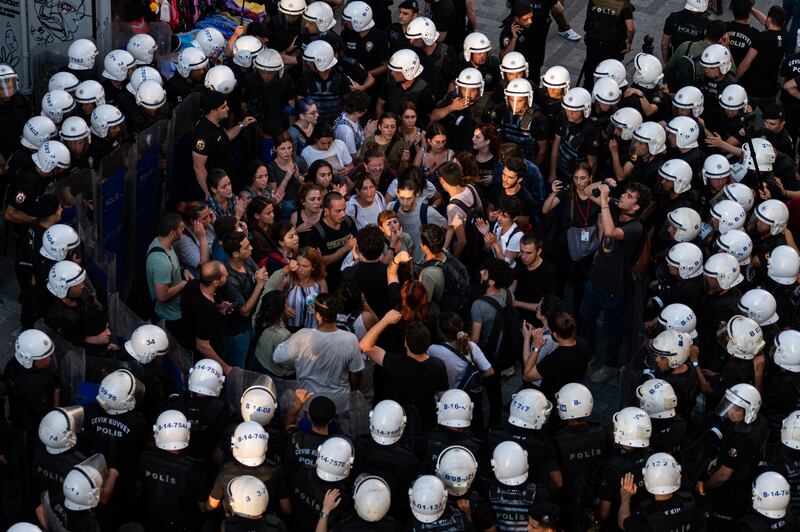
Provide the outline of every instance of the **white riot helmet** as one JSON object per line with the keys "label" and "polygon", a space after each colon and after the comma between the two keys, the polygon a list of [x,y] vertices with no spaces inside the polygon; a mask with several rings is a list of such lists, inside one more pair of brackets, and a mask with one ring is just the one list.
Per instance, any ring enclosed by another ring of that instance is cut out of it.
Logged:
{"label": "white riot helmet", "polygon": [[698,123],[692,118],[684,116],[677,116],[668,123],[666,129],[667,132],[675,135],[676,147],[681,149],[694,148],[698,148],[698,141],[700,130]]}
{"label": "white riot helmet", "polygon": [[633,138],[638,141],[648,145],[648,150],[650,155],[655,155],[661,153],[666,150],[666,133],[663,127],[659,124],[655,122],[650,121],[643,123],[633,131]]}
{"label": "white riot helmet", "polygon": [[42,237],[41,246],[39,250],[40,255],[50,260],[57,261],[63,261],[71,250],[77,248],[80,244],[80,238],[77,232],[71,227],[65,224],[54,224],[45,231]]}
{"label": "white riot helmet", "polygon": [[9,98],[13,97],[18,91],[19,77],[15,70],[10,66],[6,64],[0,64],[0,95]]}
{"label": "white riot helmet", "polygon": [[213,67],[206,73],[204,83],[205,87],[211,90],[224,94],[229,94],[235,89],[237,81],[233,71],[227,65],[218,65]]}
{"label": "white riot helmet", "polygon": [[62,142],[55,140],[50,140],[43,143],[41,147],[32,155],[32,159],[36,167],[43,173],[48,174],[58,169],[66,170],[70,167],[71,157],[69,150]]}
{"label": "white riot helmet", "polygon": [[562,107],[567,110],[580,111],[583,113],[584,118],[588,118],[591,114],[592,102],[592,96],[587,90],[581,87],[571,88],[563,97],[561,103]]}
{"label": "white riot helmet", "polygon": [[538,430],[542,428],[547,421],[552,410],[553,406],[547,399],[541,391],[533,389],[523,389],[512,396],[508,420],[510,424],[521,428]]}
{"label": "white riot helmet", "polygon": [[778,321],[779,317],[777,313],[777,304],[774,296],[769,292],[760,288],[756,288],[748,291],[741,297],[738,303],[738,309],[761,326],[770,325]]}
{"label": "white riot helmet", "polygon": [[436,475],[442,480],[449,494],[456,496],[461,496],[467,493],[475,480],[478,466],[477,461],[471,451],[462,446],[455,445],[446,448],[439,453],[435,468]]}
{"label": "white riot helmet", "polygon": [[666,263],[678,269],[678,273],[681,279],[690,279],[701,276],[703,272],[703,254],[701,249],[693,243],[687,242],[679,242],[671,247],[666,257]]}
{"label": "white riot helmet", "polygon": [[437,424],[447,427],[456,428],[466,428],[470,426],[472,419],[474,405],[467,392],[459,389],[451,389],[444,392],[441,396],[437,404]]}
{"label": "white riot helmet", "polygon": [[26,522],[20,522],[15,524],[8,528],[7,532],[42,532],[41,528],[33,524]]}
{"label": "white riot helmet", "polygon": [[124,50],[114,50],[106,55],[104,62],[104,69],[101,75],[105,78],[116,81],[123,82],[127,80],[130,69],[135,67],[136,63],[134,58],[131,54]]}
{"label": "white riot helmet", "polygon": [[[277,392],[271,379],[265,375],[255,384],[245,390],[240,399],[240,410],[243,420],[248,421],[253,421],[263,426],[267,426],[272,420],[275,414],[277,407]],[[259,382],[263,377],[265,380],[264,385]]]}
{"label": "white riot helmet", "polygon": [[[660,324],[667,329],[671,329],[689,336],[691,338],[695,338],[699,335],[696,330],[697,322],[697,317],[693,310],[687,305],[680,303],[672,303],[664,308],[660,313],[657,319]],[[683,363],[686,360],[676,363],[675,368]],[[689,353],[687,349],[686,356],[688,358]]]}
{"label": "white riot helmet", "polygon": [[708,0],[686,0],[684,7],[684,9],[695,12],[704,13],[706,12],[708,5]]}
{"label": "white riot helmet", "polygon": [[229,481],[226,487],[226,493],[232,512],[236,515],[250,519],[262,516],[266,511],[269,501],[269,495],[268,490],[264,483],[259,478],[249,475],[242,475],[234,478]]}
{"label": "white riot helmet", "polygon": [[729,320],[724,331],[724,336],[727,340],[726,345],[727,352],[736,358],[744,360],[752,360],[763,348],[765,344],[761,328],[755,320],[739,315],[734,315]]}
{"label": "white riot helmet", "polygon": [[789,212],[787,206],[781,201],[774,199],[769,199],[758,205],[755,212],[756,218],[769,226],[771,235],[776,235],[782,232],[786,227],[789,217]]}
{"label": "white riot helmet", "polygon": [[723,179],[728,178],[731,174],[731,167],[727,158],[719,154],[712,154],[705,159],[702,171],[703,181],[706,186],[709,179]]}
{"label": "white riot helmet", "polygon": [[94,109],[91,116],[91,129],[92,133],[100,138],[106,138],[110,128],[120,125],[124,122],[125,118],[121,111],[115,106],[107,104],[103,104]]}
{"label": "white riot helmet", "polygon": [[423,68],[418,56],[413,50],[407,49],[403,49],[396,52],[391,56],[387,67],[392,71],[401,72],[406,81],[412,80],[419,76],[422,72]]}
{"label": "white riot helmet", "polygon": [[456,87],[469,89],[474,88],[478,89],[479,93],[478,98],[482,97],[484,92],[484,82],[483,77],[479,70],[475,68],[469,67],[461,71],[455,81]]}
{"label": "white riot helmet", "polygon": [[244,421],[237,426],[231,439],[231,445],[233,457],[240,463],[246,466],[253,467],[261,465],[265,460],[268,447],[268,435],[262,425],[253,421]]}
{"label": "white riot helmet", "polygon": [[98,403],[108,414],[115,415],[126,413],[134,409],[137,403],[145,395],[145,388],[144,383],[139,380],[128,370],[124,369],[119,369],[109,374],[101,381],[96,399]]}
{"label": "white riot helmet", "polygon": [[746,90],[741,85],[735,84],[731,84],[725,88],[719,97],[720,106],[724,109],[731,110],[743,110],[747,107],[748,101]]}
{"label": "white riot helmet", "polygon": [[660,177],[673,183],[673,191],[678,194],[691,190],[692,174],[692,168],[685,160],[679,159],[672,159],[661,165],[658,172]]}
{"label": "white riot helmet", "polygon": [[135,35],[130,38],[127,44],[126,49],[134,58],[136,65],[149,65],[153,63],[154,57],[158,47],[154,38],[145,33]]}
{"label": "white riot helmet", "polygon": [[169,341],[166,333],[161,327],[147,323],[138,327],[131,335],[130,340],[126,341],[124,345],[125,349],[134,359],[143,364],[148,364],[157,357],[166,355],[169,349]]}
{"label": "white riot helmet", "polygon": [[43,143],[54,138],[58,134],[58,129],[54,122],[49,118],[45,116],[33,116],[27,121],[23,127],[22,136],[19,143],[30,150],[37,150],[41,147]]}
{"label": "white riot helmet", "polygon": [[741,383],[733,386],[725,391],[724,397],[716,410],[716,414],[721,417],[725,417],[731,406],[737,406],[745,410],[744,423],[749,424],[756,420],[761,404],[761,397],[759,392],[754,386],[745,383]]}
{"label": "white riot helmet", "polygon": [[155,110],[160,108],[166,103],[167,95],[161,84],[156,81],[144,81],[138,88],[136,94],[136,104],[145,109]]}
{"label": "white riot helmet", "polygon": [[242,35],[234,42],[233,51],[233,63],[242,68],[252,68],[254,59],[257,55],[264,47],[262,43],[258,38],[251,35]]}
{"label": "white riot helmet", "polygon": [[[749,170],[756,170],[760,172],[767,172],[772,171],[774,163],[776,159],[776,154],[774,148],[770,142],[763,138],[755,138],[748,142],[744,143],[742,147],[743,155],[742,163]],[[750,147],[751,141],[755,152],[755,162],[751,152]]]}
{"label": "white riot helmet", "polygon": [[643,476],[645,488],[650,494],[657,495],[667,495],[675,492],[680,488],[681,480],[681,467],[678,463],[670,454],[661,452],[651,455],[648,459],[643,469]]}
{"label": "white riot helmet", "polygon": [[134,70],[129,81],[126,86],[127,91],[135,96],[139,87],[146,81],[152,81],[156,82],[161,86],[163,86],[163,78],[157,70],[149,66],[143,66]]}
{"label": "white riot helmet", "polygon": [[733,229],[740,229],[744,226],[746,219],[746,211],[740,204],[734,201],[725,199],[720,201],[713,206],[710,212],[712,217],[718,221],[719,233],[724,234]]}
{"label": "white riot helmet", "polygon": [[39,438],[49,454],[60,454],[74,447],[77,442],[77,434],[83,427],[84,410],[82,406],[71,406],[53,409],[44,416],[39,424],[38,431]]}
{"label": "white riot helmet", "polygon": [[404,410],[400,404],[391,400],[383,400],[377,404],[369,414],[369,418],[370,432],[373,440],[380,445],[391,445],[399,441],[402,436],[407,420]]}
{"label": "white riot helmet", "polygon": [[741,183],[728,183],[723,188],[723,193],[726,198],[738,203],[748,212],[751,210],[755,202],[755,196],[751,188]]}
{"label": "white riot helmet", "polygon": [[207,396],[218,397],[225,381],[225,377],[221,365],[216,361],[212,359],[202,359],[195,364],[190,370],[190,374],[188,380],[188,389],[192,392]]}
{"label": "white riot helmet", "polygon": [[69,72],[56,72],[50,79],[48,83],[48,91],[59,90],[63,90],[72,93],[74,92],[80,83],[79,79],[73,74]]}
{"label": "white riot helmet", "polygon": [[796,450],[800,450],[800,410],[796,410],[787,416],[782,422],[781,437],[781,442],[788,447]]}
{"label": "white riot helmet", "polygon": [[170,451],[181,450],[188,447],[191,433],[191,424],[187,419],[183,413],[177,410],[166,410],[159,415],[153,428],[154,439],[157,448]]}
{"label": "white riot helmet", "polygon": [[194,46],[199,48],[206,57],[211,58],[223,51],[227,44],[226,40],[221,32],[215,28],[208,27],[206,28],[202,28],[195,36],[193,43]]}
{"label": "white riot helmet", "polygon": [[582,419],[590,416],[593,409],[593,397],[590,390],[582,384],[578,383],[567,383],[557,392],[555,397],[557,405],[559,418],[563,420],[576,419]]}
{"label": "white riot helmet", "polygon": [[720,250],[730,254],[736,258],[740,265],[745,266],[750,264],[750,259],[753,248],[753,242],[749,235],[743,231],[737,229],[733,229],[717,237],[716,243]]}
{"label": "white riot helmet", "polygon": [[[508,73],[523,73],[523,77],[527,78],[529,74],[529,65],[524,56],[520,52],[512,51],[506,54],[501,61],[500,67],[500,71],[505,74]],[[567,77],[567,84],[569,84],[569,77]]]}
{"label": "white riot helmet", "polygon": [[[649,349],[654,355],[666,358],[670,368],[677,368],[684,364],[689,357],[691,344],[689,333],[685,333],[675,329],[668,328],[658,334],[649,345]],[[684,318],[688,320],[695,317],[691,312],[691,318]]]}
{"label": "white riot helmet", "polygon": [[54,123],[59,124],[63,121],[65,115],[74,110],[75,106],[74,98],[68,92],[61,90],[54,90],[45,94],[42,100],[42,108],[41,115],[50,118]]}
{"label": "white riot helmet", "polygon": [[549,68],[542,77],[542,83],[546,88],[557,89],[563,89],[565,92],[569,90],[571,85],[571,81],[569,72],[565,67],[558,65]]}
{"label": "white riot helmet", "polygon": [[732,66],[731,56],[729,51],[725,46],[718,44],[712,44],[703,51],[700,60],[700,65],[705,68],[719,68],[721,74],[724,75],[728,73]]}
{"label": "white riot helmet", "polygon": [[636,392],[639,402],[639,406],[648,414],[651,419],[665,419],[674,418],[676,414],[675,409],[678,404],[678,399],[673,388],[667,381],[660,379],[651,379],[636,388]]}
{"label": "white riot helmet", "polygon": [[533,104],[533,89],[531,84],[526,78],[518,78],[509,82],[504,91],[504,96],[507,98],[525,98],[529,107]]}
{"label": "white riot helmet", "polygon": [[652,431],[652,424],[650,418],[644,410],[634,407],[627,407],[614,414],[613,419],[613,432],[614,442],[620,445],[637,448],[644,448],[649,446],[649,442]]}
{"label": "white riot helmet", "polygon": [[419,16],[408,23],[405,32],[405,37],[410,41],[414,39],[421,39],[426,46],[429,46],[433,44],[439,39],[440,35],[436,29],[435,23],[430,18]]}
{"label": "white riot helmet", "polygon": [[528,453],[517,443],[513,441],[504,441],[497,445],[494,450],[492,455],[491,464],[496,479],[502,484],[510,486],[517,486],[524,483],[527,480],[529,467],[528,458]]}
{"label": "white riot helmet", "polygon": [[32,369],[34,361],[46,359],[54,353],[55,346],[49,336],[45,333],[36,329],[28,329],[20,333],[15,341],[15,357],[19,364],[26,369]]}
{"label": "white riot helmet", "polygon": [[188,78],[192,71],[207,68],[209,61],[205,54],[198,48],[187,48],[179,53],[176,69],[179,75],[180,75],[184,78]]}
{"label": "white riot helmet", "polygon": [[319,478],[328,482],[332,482],[344,480],[349,475],[353,462],[353,449],[351,443],[346,439],[339,437],[333,437],[326,440],[323,444],[318,447],[318,456],[316,462],[316,473]]}
{"label": "white riot helmet", "polygon": [[386,481],[377,476],[367,475],[361,475],[356,479],[353,497],[355,510],[359,517],[367,522],[379,522],[385,517],[389,510],[391,503],[391,494],[390,489]]}
{"label": "white riot helmet", "polygon": [[90,39],[77,39],[69,46],[68,53],[68,68],[74,70],[93,70],[95,63],[95,59],[99,53],[96,46]]}
{"label": "white riot helmet", "polygon": [[595,83],[592,90],[591,95],[593,101],[608,105],[616,105],[621,100],[621,92],[619,87],[615,81],[610,78],[600,78]]}
{"label": "white riot helmet", "polygon": [[90,130],[84,119],[76,116],[72,116],[63,121],[59,134],[61,142],[72,142],[90,138],[91,134]]}
{"label": "white riot helmet", "polygon": [[752,499],[753,509],[760,514],[770,519],[781,519],[785,517],[791,498],[791,488],[789,483],[783,476],[776,472],[772,471],[761,473],[755,480],[752,490]]}
{"label": "white riot helmet", "polygon": [[409,490],[409,496],[411,511],[414,517],[419,521],[423,523],[432,523],[439,519],[446,509],[448,495],[444,485],[438,477],[431,475],[424,475],[417,478]]}
{"label": "white riot helmet", "polygon": [[98,106],[106,103],[105,96],[105,90],[101,84],[95,80],[87,80],[80,83],[76,89],[74,95],[74,99],[77,104],[94,104]]}
{"label": "white riot helmet", "polygon": [[800,373],[800,332],[793,330],[787,330],[779,333],[774,340],[774,346],[773,359],[776,365],[791,372],[796,373]]}
{"label": "white riot helmet", "polygon": [[785,245],[781,245],[774,249],[768,258],[767,266],[768,268],[767,272],[769,277],[776,282],[783,285],[791,285],[796,282],[798,273],[800,270],[800,256],[792,247]]}
{"label": "white riot helmet", "polygon": [[278,78],[282,78],[284,71],[284,63],[281,54],[276,50],[269,48],[263,48],[258,54],[254,60],[254,64],[253,65],[255,69],[267,72],[277,72]]}
{"label": "white riot helmet", "polygon": [[696,87],[692,85],[688,85],[678,90],[672,102],[676,108],[685,109],[690,109],[695,118],[701,116],[704,110],[704,97],[702,92]]}
{"label": "white riot helmet", "polygon": [[643,121],[642,115],[635,108],[625,107],[624,108],[618,109],[610,118],[612,124],[621,130],[621,139],[628,141],[632,139],[635,131],[642,123]]}
{"label": "white riot helmet", "polygon": [[623,64],[619,61],[615,59],[607,59],[600,62],[593,73],[595,80],[605,77],[609,77],[615,80],[621,89],[627,86],[626,70]]}
{"label": "white riot helmet", "polygon": [[728,253],[722,252],[714,255],[707,259],[703,271],[704,275],[716,279],[721,289],[729,289],[734,287],[741,283],[744,279],[737,259]]}
{"label": "white riot helmet", "polygon": [[359,32],[371,29],[374,25],[372,8],[366,3],[359,0],[355,0],[346,4],[342,12],[342,20],[351,24],[352,28],[355,32]]}
{"label": "white riot helmet", "polygon": [[100,492],[103,484],[108,475],[108,470],[104,456],[98,453],[93,455],[72,468],[65,477],[63,485],[64,505],[69,509],[75,511],[87,510],[97,507],[100,501]]}
{"label": "white riot helmet", "polygon": [[335,57],[333,48],[328,42],[322,39],[319,39],[308,44],[302,54],[302,59],[312,63],[318,71],[323,72],[329,70],[335,66],[338,62],[337,58]]}
{"label": "white riot helmet", "polygon": [[303,19],[316,25],[319,32],[324,33],[332,29],[336,24],[336,22],[332,8],[325,1],[317,1],[310,4],[303,13]]}
{"label": "white riot helmet", "polygon": [[680,207],[671,211],[667,215],[667,221],[675,230],[674,240],[677,242],[692,242],[699,234],[702,222],[699,214],[694,209],[687,207]]}
{"label": "white riot helmet", "polygon": [[650,54],[642,53],[638,53],[634,59],[635,71],[633,77],[633,83],[647,89],[654,89],[663,78],[663,67],[660,60],[656,57]]}
{"label": "white riot helmet", "polygon": [[473,32],[466,36],[463,43],[463,55],[466,62],[471,62],[473,52],[474,53],[489,53],[492,48],[491,42],[485,34],[478,32]]}
{"label": "white riot helmet", "polygon": [[47,288],[49,292],[59,299],[66,297],[70,288],[78,285],[85,281],[86,273],[82,267],[71,261],[65,260],[58,262],[51,267],[48,278]]}
{"label": "white riot helmet", "polygon": [[305,0],[280,0],[278,7],[278,11],[286,15],[295,16],[300,15],[304,12],[307,7]]}

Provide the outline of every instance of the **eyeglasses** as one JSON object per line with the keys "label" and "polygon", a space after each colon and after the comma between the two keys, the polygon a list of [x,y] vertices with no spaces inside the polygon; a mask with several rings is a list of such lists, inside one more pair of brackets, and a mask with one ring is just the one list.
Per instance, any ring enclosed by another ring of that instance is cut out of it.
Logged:
{"label": "eyeglasses", "polygon": [[319,115],[318,111],[315,111],[311,112],[302,113],[309,116],[317,116]]}

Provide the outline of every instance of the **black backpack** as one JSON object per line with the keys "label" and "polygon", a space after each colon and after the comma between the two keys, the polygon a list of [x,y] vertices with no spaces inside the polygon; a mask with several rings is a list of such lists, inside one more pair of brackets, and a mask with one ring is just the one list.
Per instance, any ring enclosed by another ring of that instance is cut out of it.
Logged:
{"label": "black backpack", "polygon": [[[697,85],[700,79],[700,75],[697,62],[700,56],[694,56],[687,53],[693,43],[687,41],[685,49],[677,59],[675,64],[668,72],[665,79],[671,93],[675,93],[682,88],[691,85]],[[684,45],[680,45],[676,51],[676,55],[683,46]]]}
{"label": "black backpack", "polygon": [[479,299],[489,304],[495,309],[496,313],[491,332],[489,337],[485,344],[480,346],[488,360],[490,361],[496,372],[504,370],[514,365],[521,352],[522,346],[521,321],[518,311],[513,307],[513,297],[510,290],[506,289],[506,303],[504,307],[494,298],[489,296],[483,296]]}
{"label": "black backpack", "polygon": [[485,213],[479,208],[479,198],[477,193],[472,185],[467,185],[467,189],[471,192],[473,202],[471,206],[467,206],[464,202],[457,198],[451,198],[449,204],[455,205],[468,215],[464,224],[464,228],[466,239],[466,244],[462,251],[461,258],[462,262],[468,265],[476,274],[485,256],[484,243],[483,235],[479,232],[475,223],[476,219],[483,218]]}
{"label": "black backpack", "polygon": [[[475,397],[480,397],[483,391],[483,385],[481,373],[474,360],[471,351],[469,356],[466,360],[468,364],[461,377],[457,382],[455,387],[468,393],[475,403]],[[453,347],[443,342],[441,346],[449,350],[461,358],[464,358]]]}
{"label": "black backpack", "polygon": [[457,258],[445,252],[446,258],[444,262],[434,259],[425,262],[421,265],[420,272],[426,268],[431,267],[437,267],[443,269],[444,281],[444,289],[439,304],[440,311],[451,311],[460,314],[467,304],[469,300],[470,288],[470,281],[469,272],[461,261]]}
{"label": "black backpack", "polygon": [[143,264],[141,268],[137,268],[126,303],[142,320],[149,320],[154,323],[160,319],[155,312],[155,299],[151,298],[146,274],[146,262],[148,257],[154,253],[163,253],[169,257],[165,249],[159,246],[154,246],[148,251]]}

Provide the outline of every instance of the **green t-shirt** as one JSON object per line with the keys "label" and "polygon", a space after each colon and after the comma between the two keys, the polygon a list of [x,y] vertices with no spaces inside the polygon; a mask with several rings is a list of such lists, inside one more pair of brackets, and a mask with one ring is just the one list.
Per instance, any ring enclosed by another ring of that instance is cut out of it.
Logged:
{"label": "green t-shirt", "polygon": [[181,318],[181,298],[179,294],[164,302],[158,301],[155,296],[155,283],[170,286],[174,286],[182,281],[180,264],[174,249],[164,250],[166,254],[158,251],[149,253],[153,247],[163,247],[156,236],[148,248],[148,253],[146,264],[146,272],[147,282],[151,299],[155,302],[155,312],[158,317],[165,320],[177,320]]}

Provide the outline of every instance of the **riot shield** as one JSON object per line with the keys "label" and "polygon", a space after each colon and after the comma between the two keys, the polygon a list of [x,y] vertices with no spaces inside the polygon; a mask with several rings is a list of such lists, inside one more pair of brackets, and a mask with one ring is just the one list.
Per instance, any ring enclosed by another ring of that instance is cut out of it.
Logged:
{"label": "riot shield", "polygon": [[[171,42],[173,33],[168,23],[164,22],[147,22],[147,34],[155,39],[157,46],[155,57],[156,64],[160,64],[162,59],[170,54],[171,50]],[[112,34],[111,41],[112,49],[126,49],[129,39],[134,35],[141,32],[141,28],[132,28],[130,23],[116,21],[111,24]]]}
{"label": "riot shield", "polygon": [[342,415],[342,429],[353,439],[370,432],[369,421],[369,414],[371,409],[371,405],[360,391],[356,390],[351,392],[350,403],[350,410],[347,416]]}
{"label": "riot shield", "polygon": [[[226,399],[233,410],[238,413],[240,410],[240,402],[243,392],[248,388],[256,383],[264,375],[260,373],[242,369],[238,367],[234,367],[226,377],[225,389]],[[298,381],[276,378],[273,377],[272,380],[277,393],[278,405],[278,416],[280,416],[290,408],[294,402],[294,392],[299,386]]]}
{"label": "riot shield", "polygon": [[[32,97],[35,109],[40,109],[40,103],[43,97],[48,91],[48,85],[50,77],[62,68],[66,66],[68,62],[68,48],[71,43],[71,39],[70,41],[52,43],[45,46],[37,46],[33,48],[30,54],[30,74]],[[102,56],[99,56],[97,63],[102,64]]]}
{"label": "riot shield", "polygon": [[112,253],[107,253],[98,240],[98,234],[96,226],[92,220],[94,213],[94,200],[82,194],[78,199],[76,213],[76,224],[83,251],[84,266],[92,286],[101,301],[106,301],[108,293],[116,292],[116,256]]}
{"label": "riot shield", "polygon": [[167,198],[166,203],[167,209],[173,211],[179,201],[190,199],[201,199],[202,193],[196,181],[192,162],[193,134],[195,125],[199,117],[199,94],[194,93],[182,101],[173,111],[173,117],[169,123],[168,142],[171,151],[168,155],[166,189]]}
{"label": "riot shield", "polygon": [[85,169],[73,172],[69,175],[55,182],[52,192],[59,200],[62,210],[61,219],[60,223],[69,225],[77,229],[77,211],[79,199],[83,192],[85,183],[92,183],[94,171],[90,169]]}
{"label": "riot shield", "polygon": [[76,393],[80,380],[85,372],[84,367],[84,357],[82,349],[73,345],[49,327],[40,319],[35,323],[35,328],[43,332],[49,336],[54,345],[54,358],[57,364],[57,368],[62,382],[62,386],[60,400],[61,404],[73,404],[75,402]]}
{"label": "riot shield", "polygon": [[35,433],[31,435],[24,430],[8,426],[3,426],[4,454],[8,463],[3,467],[4,471],[0,478],[0,515],[9,522],[24,521],[27,516],[26,512],[36,500],[29,500],[33,491],[32,486],[31,450],[38,439]]}

